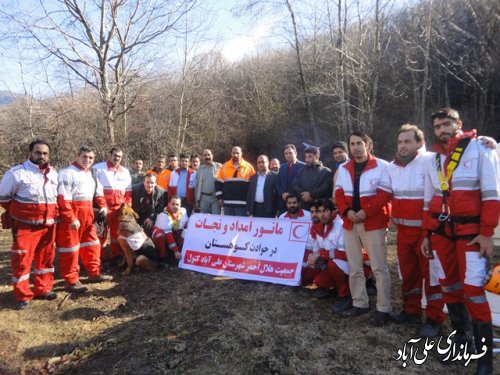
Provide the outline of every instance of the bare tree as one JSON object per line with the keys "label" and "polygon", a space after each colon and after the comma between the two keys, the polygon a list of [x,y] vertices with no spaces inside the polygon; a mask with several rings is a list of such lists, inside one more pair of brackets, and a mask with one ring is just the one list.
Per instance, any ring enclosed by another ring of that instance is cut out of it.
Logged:
{"label": "bare tree", "polygon": [[127,112],[136,98],[132,95],[123,100],[125,88],[136,79],[158,52],[158,44],[153,48],[152,43],[161,43],[161,39],[171,31],[182,16],[191,10],[196,0],[97,0],[92,2],[80,0],[60,0],[48,2],[39,0],[39,6],[34,9],[15,11],[7,5],[2,5],[1,12],[3,19],[18,27],[16,37],[29,37],[46,52],[46,57],[51,58],[63,63],[81,80],[95,89],[99,96],[109,143],[115,143],[115,122],[117,118]]}

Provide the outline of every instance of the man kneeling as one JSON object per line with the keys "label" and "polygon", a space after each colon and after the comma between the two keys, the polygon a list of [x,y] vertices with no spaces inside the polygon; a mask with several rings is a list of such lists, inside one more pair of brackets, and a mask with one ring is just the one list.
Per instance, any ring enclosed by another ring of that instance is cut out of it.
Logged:
{"label": "man kneeling", "polygon": [[[164,268],[167,260],[171,263],[177,264],[181,258],[181,254],[184,238],[184,231],[187,227],[189,218],[185,208],[181,207],[181,197],[174,195],[169,198],[169,202],[164,212],[158,215],[153,232],[153,240],[158,251],[159,255],[159,268]],[[169,250],[167,253],[167,245]]]}
{"label": "man kneeling", "polygon": [[[316,205],[318,217],[320,221],[314,225],[311,231],[312,251],[308,258],[308,266],[323,269],[314,279],[314,284],[321,289],[336,288],[339,299],[332,310],[337,313],[342,311],[352,306],[348,280],[348,269],[347,258],[344,247],[344,238],[343,221],[337,213],[333,204],[330,200],[320,199]],[[323,268],[318,264],[323,263]]]}

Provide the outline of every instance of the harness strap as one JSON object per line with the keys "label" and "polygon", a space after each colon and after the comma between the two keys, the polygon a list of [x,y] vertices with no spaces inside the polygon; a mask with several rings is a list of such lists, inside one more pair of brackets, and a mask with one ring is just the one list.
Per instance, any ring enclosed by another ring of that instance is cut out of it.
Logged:
{"label": "harness strap", "polygon": [[471,140],[470,138],[461,138],[451,155],[446,168],[446,174],[443,174],[443,171],[441,167],[441,154],[437,153],[435,158],[440,187],[442,194],[442,204],[441,213],[438,217],[439,221],[449,221],[451,212],[446,199],[450,193],[450,181],[452,177],[453,173],[459,164],[465,150]]}

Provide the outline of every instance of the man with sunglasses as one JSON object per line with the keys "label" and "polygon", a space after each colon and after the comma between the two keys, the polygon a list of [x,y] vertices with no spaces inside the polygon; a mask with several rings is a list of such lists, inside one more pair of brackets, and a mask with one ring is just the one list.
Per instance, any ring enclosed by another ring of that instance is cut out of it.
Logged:
{"label": "man with sunglasses", "polygon": [[471,337],[467,330],[469,313],[472,320],[474,339],[477,352],[482,354],[484,345],[487,351],[478,361],[477,374],[493,374],[492,353],[492,322],[491,311],[483,287],[487,264],[487,258],[493,255],[493,232],[499,221],[500,207],[500,185],[498,156],[495,151],[486,147],[476,139],[476,131],[463,132],[461,120],[457,111],[450,108],[442,108],[431,116],[435,136],[437,141],[434,148],[436,155],[427,172],[425,180],[424,207],[424,221],[423,226],[428,232],[422,242],[422,252],[430,258],[437,257],[441,266],[439,270],[444,300],[447,305],[453,329],[457,331],[454,342],[459,345]]}

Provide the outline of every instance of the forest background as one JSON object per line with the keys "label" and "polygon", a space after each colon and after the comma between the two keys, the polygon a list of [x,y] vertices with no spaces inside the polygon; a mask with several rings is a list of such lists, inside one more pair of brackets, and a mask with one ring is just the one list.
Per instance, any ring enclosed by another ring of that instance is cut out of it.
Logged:
{"label": "forest background", "polygon": [[[293,142],[303,151],[303,142],[322,146],[323,160],[330,157],[329,147],[335,140],[344,140],[352,130],[361,130],[373,135],[376,155],[390,159],[395,149],[395,132],[402,123],[411,122],[421,126],[431,141],[429,114],[439,107],[450,106],[459,110],[466,129],[476,128],[479,134],[500,137],[500,69],[500,3],[495,0],[433,0],[411,1],[375,0],[368,2],[357,0],[294,0],[245,1],[232,8],[233,15],[256,21],[271,15],[277,20],[272,29],[273,38],[282,43],[271,43],[235,60],[228,59],[209,32],[212,26],[208,3],[191,0],[101,0],[97,1],[59,0],[47,3],[34,1],[27,2],[5,1],[0,4],[0,45],[23,71],[22,87],[3,92],[5,101],[0,108],[0,172],[25,159],[27,144],[34,138],[45,138],[53,146],[52,163],[60,166],[70,162],[80,144],[90,144],[98,149],[98,159],[104,159],[111,145],[121,145],[127,159],[143,158],[149,167],[158,155],[173,152],[201,153],[202,148],[212,148],[218,161],[228,160],[231,145],[242,145],[245,159],[252,161],[261,153],[282,158],[282,145]],[[28,73],[37,71],[37,83],[28,80]]]}

